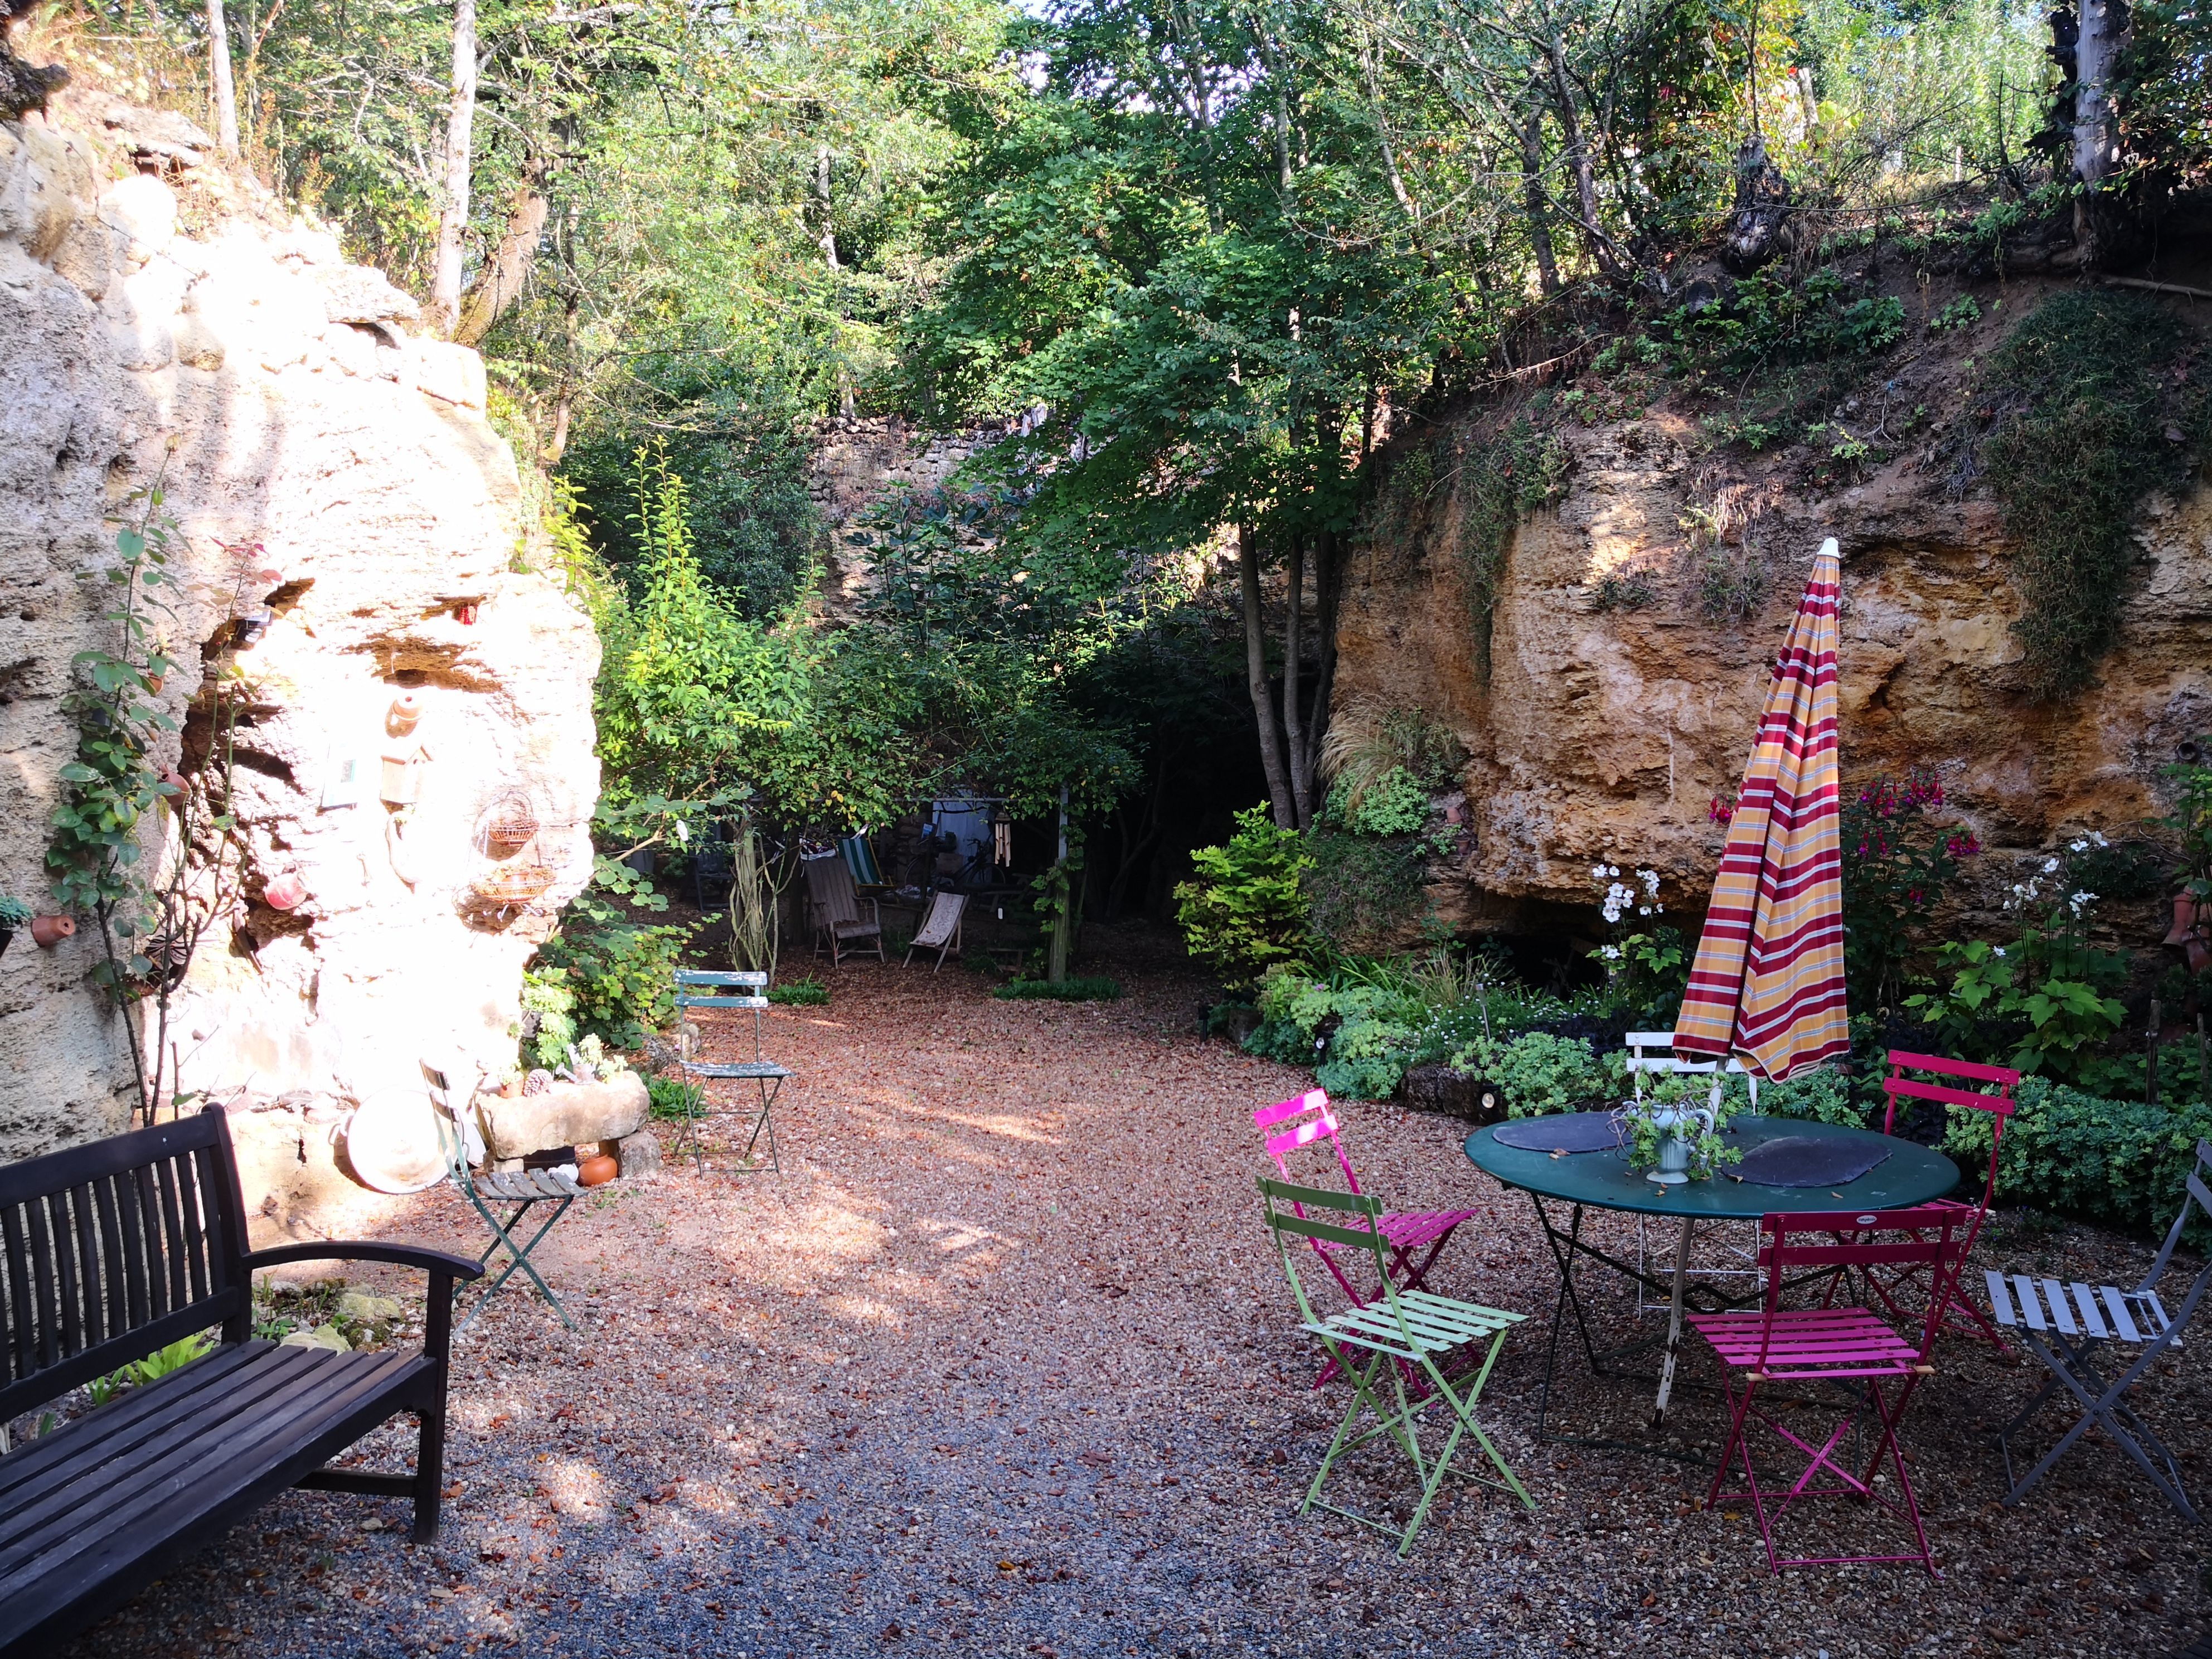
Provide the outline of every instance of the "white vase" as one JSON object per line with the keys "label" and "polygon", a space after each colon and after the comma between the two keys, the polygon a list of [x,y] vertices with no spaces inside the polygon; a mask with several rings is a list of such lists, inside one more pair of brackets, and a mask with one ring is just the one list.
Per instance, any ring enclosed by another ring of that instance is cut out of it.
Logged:
{"label": "white vase", "polygon": [[1661,1107],[1652,1114],[1652,1122],[1661,1133],[1656,1165],[1647,1172],[1647,1178],[1661,1185],[1685,1184],[1689,1181],[1693,1147],[1691,1140],[1683,1132],[1694,1124],[1710,1125],[1712,1115],[1704,1108]]}

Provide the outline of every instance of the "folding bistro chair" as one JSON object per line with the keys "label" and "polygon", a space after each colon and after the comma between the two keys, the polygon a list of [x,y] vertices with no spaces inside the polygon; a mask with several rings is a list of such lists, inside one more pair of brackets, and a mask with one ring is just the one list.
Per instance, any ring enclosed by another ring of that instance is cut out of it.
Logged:
{"label": "folding bistro chair", "polygon": [[[1261,1176],[1265,1213],[1306,1330],[1318,1337],[1332,1361],[1354,1384],[1353,1398],[1300,1508],[1302,1515],[1317,1506],[1398,1539],[1400,1557],[1407,1553],[1448,1472],[1510,1491],[1532,1510],[1534,1502],[1474,1418],[1474,1408],[1509,1329],[1527,1316],[1414,1290],[1401,1292],[1390,1275],[1380,1203],[1370,1195],[1300,1187]],[[1402,1531],[1320,1498],[1328,1477],[1340,1459],[1386,1437],[1410,1460],[1422,1492]],[[1294,1236],[1314,1244],[1371,1252],[1382,1291],[1377,1301],[1324,1318],[1317,1317],[1297,1269],[1290,1240]],[[1419,1439],[1420,1414],[1442,1401],[1453,1419],[1443,1447],[1431,1456],[1425,1453]],[[1471,1432],[1501,1480],[1450,1467],[1462,1437]],[[1438,1362],[1458,1349],[1487,1342],[1480,1367],[1454,1381],[1447,1378]],[[1405,1371],[1417,1367],[1430,1391],[1409,1400]],[[1378,1385],[1387,1376],[1390,1392],[1386,1399]],[[1363,1413],[1374,1421],[1358,1428]]]}
{"label": "folding bistro chair", "polygon": [[[1691,1316],[1689,1322],[1721,1360],[1731,1423],[1706,1504],[1749,1500],[1773,1571],[1786,1566],[1914,1561],[1939,1577],[1897,1437],[1899,1425],[1920,1379],[1933,1373],[1928,1361],[1960,1264],[1970,1206],[1935,1205],[1850,1217],[1850,1236],[1840,1235],[1835,1212],[1779,1212],[1764,1217],[1759,1261],[1768,1277],[1761,1310]],[[1884,1319],[1864,1307],[1783,1309],[1779,1301],[1786,1281],[1807,1270],[1909,1267],[1930,1272],[1936,1293],[1914,1343],[1899,1335]],[[1775,1528],[1802,1499],[1844,1496],[1870,1502],[1909,1524],[1917,1548],[1911,1553],[1783,1557],[1777,1552]],[[1794,1409],[1787,1419],[1767,1413],[1758,1392],[1768,1384],[1840,1383],[1852,1400],[1825,1440],[1816,1446],[1796,1431],[1806,1413]],[[1751,1446],[1753,1427],[1763,1425],[1808,1462],[1786,1490],[1761,1487]],[[1861,1472],[1837,1461],[1840,1445],[1870,1413],[1881,1432]],[[1886,1457],[1898,1487],[1895,1501],[1875,1488]],[[1732,1461],[1740,1459],[1745,1481],[1742,1492],[1722,1492]],[[1840,1485],[1813,1485],[1824,1469]]]}
{"label": "folding bistro chair", "polygon": [[937,962],[933,967],[933,974],[940,969],[948,953],[962,951],[962,927],[968,895],[940,891],[933,893],[922,921],[902,960],[902,966],[909,964],[915,950],[937,951]]}
{"label": "folding bistro chair", "polygon": [[[1339,1122],[1325,1091],[1317,1089],[1253,1112],[1255,1127],[1268,1132],[1264,1146],[1286,1182],[1291,1176],[1287,1159],[1291,1152],[1326,1139],[1352,1194],[1360,1194],[1357,1176],[1341,1142]],[[1480,1212],[1449,1210],[1432,1212],[1382,1212],[1379,1224],[1390,1251],[1388,1271],[1395,1283],[1405,1291],[1420,1289],[1434,1261],[1457,1227]],[[1366,1305],[1374,1293],[1363,1295],[1335,1261],[1336,1245],[1319,1238],[1311,1241],[1324,1266],[1355,1307]],[[1320,1388],[1338,1373],[1333,1358],[1316,1377],[1313,1387]]]}
{"label": "folding bistro chair", "polygon": [[[1745,1077],[1752,1113],[1757,1113],[1759,1079],[1733,1055],[1723,1061],[1713,1058],[1682,1059],[1672,1053],[1675,1033],[1669,1031],[1624,1033],[1625,1062],[1637,1098],[1642,1099],[1645,1075],[1713,1075],[1717,1081],[1712,1101],[1717,1111],[1721,1073]],[[1705,1224],[1704,1235],[1735,1233],[1740,1243],[1723,1245],[1722,1262],[1732,1260],[1736,1265],[1698,1264],[1694,1270],[1707,1277],[1756,1278],[1756,1226],[1752,1224],[1732,1220]],[[1634,1285],[1638,1314],[1656,1310],[1672,1312],[1670,1298],[1646,1299],[1654,1275],[1646,1272],[1652,1255],[1646,1231],[1651,1219],[1639,1214],[1636,1219],[1638,1256]],[[1701,1230],[1686,1218],[1677,1226],[1670,1223],[1668,1230],[1677,1232],[1676,1249],[1686,1251],[1698,1238]],[[1672,1274],[1672,1257],[1668,1258],[1668,1272]]]}
{"label": "folding bistro chair", "polygon": [[[2125,1401],[2127,1394],[2158,1358],[2181,1346],[2181,1337],[2212,1281],[2212,1257],[2201,1267],[2175,1312],[2170,1314],[2157,1293],[2195,1205],[2204,1219],[2212,1221],[2212,1140],[2199,1140],[2179,1212],[2144,1279],[2132,1291],[1984,1271],[1992,1311],[2051,1372],[2051,1376],[1998,1434],[2009,1490],[2003,1502],[2016,1505],[2087,1431],[2100,1427],[2140,1466],[2162,1496],[2191,1522],[2201,1519],[2185,1490],[2174,1455]],[[2022,1478],[2014,1480],[2010,1440],[2062,1387],[2081,1410],[2077,1420]],[[2109,1382],[2097,1360],[2098,1351],[2108,1342],[2141,1349],[2133,1362]]]}
{"label": "folding bistro chair", "polygon": [[[583,1191],[573,1168],[494,1171],[471,1169],[485,1151],[474,1117],[473,1087],[469,1104],[456,1109],[446,1073],[423,1061],[421,1068],[437,1111],[434,1113],[451,1182],[489,1228],[494,1237],[477,1260],[480,1267],[487,1267],[494,1253],[503,1246],[511,1258],[497,1277],[485,1284],[455,1329],[464,1331],[518,1270],[522,1271],[567,1329],[576,1328],[530,1255]],[[549,1203],[555,1206],[526,1242],[515,1237],[532,1208]],[[504,1218],[495,1212],[495,1205],[509,1206]]]}
{"label": "folding bistro chair", "polygon": [[[1993,1197],[1999,1151],[2007,1122],[2015,1109],[2013,1096],[2021,1073],[2011,1068],[1903,1051],[1890,1051],[1887,1057],[1890,1069],[1883,1085],[1886,1100],[1883,1134],[1894,1134],[1899,1099],[1923,1099],[1990,1114],[1992,1145],[1983,1191],[1978,1201],[1936,1200],[1936,1206],[1966,1211],[1971,1217],[1961,1249],[1962,1256],[1974,1246]],[[1956,1288],[1955,1279],[1950,1300],[1942,1311],[1941,1329],[1980,1337],[2002,1353],[2008,1352],[2005,1343],[1979,1309]],[[1869,1290],[1894,1317],[1910,1317],[1898,1293],[1918,1277],[1919,1269],[1910,1269],[1887,1279],[1876,1273],[1867,1276]],[[1905,1077],[1907,1071],[1996,1086],[1994,1092]]]}
{"label": "folding bistro chair", "polygon": [[[763,1016],[769,1006],[765,994],[768,975],[760,971],[677,970],[674,976],[679,1021],[692,1008],[733,1008],[751,1011],[755,1054],[750,1061],[707,1062],[694,1056],[692,1039],[687,1031],[679,1045],[680,1064],[687,1077],[755,1081],[760,1091],[760,1105],[738,1169],[745,1173],[764,1167],[753,1162],[753,1151],[764,1128],[768,1136],[769,1158],[765,1168],[780,1174],[771,1109],[789,1071],[763,1054]],[[675,1149],[678,1156],[687,1138],[700,1174],[707,1170],[696,1108],[704,1091],[686,1093],[684,1124]],[[712,989],[702,993],[693,987],[739,988],[744,994],[732,995]]]}

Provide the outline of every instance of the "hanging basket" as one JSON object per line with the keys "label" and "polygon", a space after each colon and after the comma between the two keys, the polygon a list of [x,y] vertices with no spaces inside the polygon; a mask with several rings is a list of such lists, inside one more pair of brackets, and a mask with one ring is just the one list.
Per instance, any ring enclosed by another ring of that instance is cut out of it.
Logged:
{"label": "hanging basket", "polygon": [[512,906],[527,903],[541,896],[554,884],[558,872],[550,866],[533,862],[511,866],[487,872],[472,881],[470,890],[479,902],[494,906]]}
{"label": "hanging basket", "polygon": [[482,819],[481,833],[485,851],[493,857],[508,857],[527,846],[538,833],[541,824],[527,798],[519,793],[509,793],[495,802]]}

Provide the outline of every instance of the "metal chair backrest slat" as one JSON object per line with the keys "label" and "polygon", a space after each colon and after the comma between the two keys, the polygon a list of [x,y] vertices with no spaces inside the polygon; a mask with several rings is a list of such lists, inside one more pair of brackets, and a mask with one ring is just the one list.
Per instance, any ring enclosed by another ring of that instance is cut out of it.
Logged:
{"label": "metal chair backrest slat", "polygon": [[1968,1208],[1941,1202],[1906,1209],[1845,1215],[1834,1212],[1772,1212],[1762,1217],[1759,1263],[1767,1274],[1758,1367],[1765,1371],[1785,1287],[1810,1273],[1842,1268],[1927,1269],[1932,1275],[1931,1293],[1918,1338],[1918,1362],[1925,1364],[1943,1323],[1943,1315],[1968,1248]]}

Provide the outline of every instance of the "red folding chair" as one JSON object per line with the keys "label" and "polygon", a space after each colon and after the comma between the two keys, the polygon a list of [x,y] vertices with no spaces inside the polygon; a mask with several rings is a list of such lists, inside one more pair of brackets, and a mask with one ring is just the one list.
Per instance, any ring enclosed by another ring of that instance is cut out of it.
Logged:
{"label": "red folding chair", "polygon": [[[1961,1210],[1972,1215],[1961,1248],[1962,1255],[1972,1249],[1993,1197],[1999,1150],[2006,1125],[2015,1109],[2014,1094],[2021,1073],[2012,1068],[1895,1050],[1887,1055],[1890,1071],[1883,1084],[1887,1103],[1883,1133],[1893,1134],[1899,1098],[1923,1099],[1990,1113],[1992,1144],[1983,1192],[1978,1202],[1953,1200],[1937,1200],[1935,1207]],[[1940,1328],[1984,1339],[2002,1354],[2010,1352],[1989,1319],[1974,1304],[1956,1291],[1954,1276],[1954,1288],[1942,1312]],[[1870,1274],[1869,1287],[1893,1316],[1902,1319],[1910,1316],[1896,1298],[1897,1291],[1918,1277],[1917,1270],[1909,1270],[1886,1282]],[[1907,1078],[1907,1070],[1997,1086],[1994,1093]]]}
{"label": "red folding chair", "polygon": [[[1903,1413],[1921,1378],[1932,1373],[1929,1359],[1963,1260],[1972,1206],[1937,1203],[1900,1211],[1863,1213],[1850,1219],[1850,1235],[1838,1235],[1834,1212],[1782,1212],[1762,1218],[1759,1261],[1768,1279],[1761,1310],[1691,1316],[1689,1322],[1723,1363],[1731,1425],[1706,1503],[1749,1501],[1773,1571],[1796,1565],[1916,1561],[1940,1578],[1896,1435]],[[1909,1524],[1917,1549],[1911,1553],[1784,1557],[1778,1553],[1774,1530],[1804,1498],[1844,1496],[1872,1503]],[[1852,1269],[1929,1272],[1934,1292],[1915,1346],[1877,1315],[1861,1307],[1782,1308],[1783,1285],[1802,1273]],[[1851,1400],[1832,1431],[1818,1445],[1800,1435],[1808,1402],[1792,1393],[1788,1421],[1766,1410],[1760,1390],[1774,1384],[1841,1383]],[[1761,1486],[1750,1445],[1753,1425],[1765,1427],[1807,1461],[1787,1490]],[[1870,1413],[1881,1434],[1863,1469],[1838,1461],[1840,1446]],[[1885,1459],[1898,1486],[1894,1501],[1874,1487]],[[1722,1491],[1733,1460],[1740,1460],[1746,1486],[1740,1492]],[[1824,1470],[1839,1484],[1814,1485]]]}
{"label": "red folding chair", "polygon": [[[1294,1179],[1286,1161],[1291,1152],[1326,1139],[1340,1169],[1348,1190],[1357,1195],[1362,1189],[1341,1141],[1339,1124],[1325,1091],[1318,1089],[1253,1112],[1255,1127],[1268,1132],[1265,1146],[1285,1180]],[[1480,1212],[1461,1210],[1425,1212],[1382,1212],[1376,1221],[1387,1248],[1386,1271],[1401,1294],[1420,1289],[1431,1266],[1455,1230]],[[1312,1241],[1328,1270],[1355,1307],[1364,1307],[1381,1289],[1363,1295],[1337,1263],[1338,1246],[1316,1238]],[[1333,1360],[1316,1380],[1316,1388],[1337,1374]]]}

